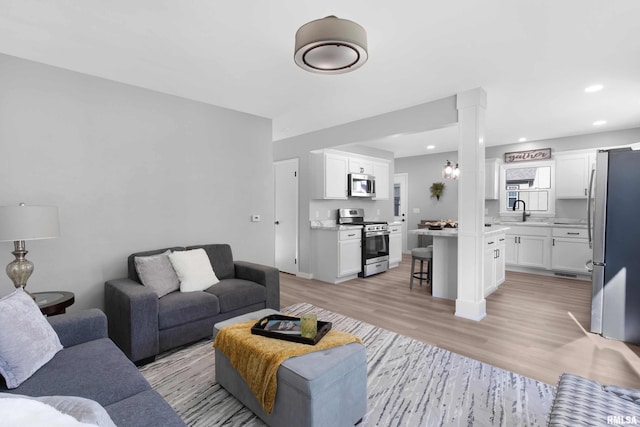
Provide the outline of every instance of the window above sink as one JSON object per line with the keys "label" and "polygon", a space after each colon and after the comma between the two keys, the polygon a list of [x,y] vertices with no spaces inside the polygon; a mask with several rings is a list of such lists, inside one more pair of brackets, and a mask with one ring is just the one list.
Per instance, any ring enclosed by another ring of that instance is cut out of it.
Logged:
{"label": "window above sink", "polygon": [[[501,165],[500,170],[500,216],[507,216],[522,217],[523,210],[526,206],[526,212],[534,216],[546,217],[555,215],[555,161],[537,161],[535,162],[520,162]],[[516,211],[512,210],[515,203]],[[516,203],[517,199],[523,202]]]}

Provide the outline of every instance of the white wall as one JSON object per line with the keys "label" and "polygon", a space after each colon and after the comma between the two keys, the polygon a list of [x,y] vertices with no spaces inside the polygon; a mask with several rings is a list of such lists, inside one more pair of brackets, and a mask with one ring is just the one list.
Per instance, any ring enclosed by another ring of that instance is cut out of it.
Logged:
{"label": "white wall", "polygon": [[[422,220],[436,219],[457,219],[458,197],[458,181],[442,178],[442,169],[448,159],[455,164],[457,160],[457,152],[451,152],[401,158],[395,159],[395,173],[408,173],[408,205],[407,226],[409,230],[417,228],[417,224]],[[432,198],[429,189],[434,182],[445,182],[445,189],[440,199]],[[408,234],[407,248],[411,249],[417,246],[417,235]]]}
{"label": "white wall", "polygon": [[[69,310],[103,306],[103,281],[126,276],[126,256],[133,252],[164,247],[208,243],[231,243],[235,258],[274,265],[272,141],[270,120],[7,56],[0,54],[0,205],[14,205],[18,203],[56,205],[60,209],[61,235],[58,239],[27,242],[28,258],[34,262],[35,270],[27,286],[30,291],[67,290],[76,293],[76,302]],[[0,260],[11,262],[12,242],[0,242]],[[0,295],[14,290],[10,279],[0,277]],[[261,214],[262,222],[250,223],[250,214]]]}
{"label": "white wall", "polygon": [[[442,167],[448,159],[454,162],[458,159],[456,152],[400,158],[395,160],[395,173],[408,173],[409,183],[408,229],[416,228],[421,219],[455,219],[457,215],[457,181],[441,179]],[[552,153],[583,149],[627,145],[640,142],[640,128],[605,132],[500,146],[486,147],[486,158],[499,158],[503,159],[506,152],[520,151],[541,148],[552,148]],[[556,217],[583,219],[586,215],[586,200],[556,200]],[[439,201],[430,198],[429,187],[435,181],[445,182],[446,187],[444,195]],[[488,210],[488,216],[493,217],[499,216],[499,202],[487,200],[484,204]],[[409,249],[417,246],[417,236],[408,235],[408,245]],[[419,209],[420,213],[413,213],[414,208]]]}
{"label": "white wall", "polygon": [[457,122],[456,96],[452,96],[416,106],[368,118],[274,142],[274,161],[295,158],[299,159],[300,182],[299,213],[300,222],[299,233],[299,268],[301,273],[309,273],[311,269],[311,231],[307,219],[311,219],[317,209],[325,213],[343,207],[364,207],[367,217],[377,216],[377,209],[381,211],[380,218],[390,220],[393,216],[393,202],[391,198],[387,201],[313,201],[309,197],[311,187],[308,157],[309,152],[314,150],[339,147],[343,150],[347,144],[350,150],[371,156],[372,152],[365,152],[356,144],[395,134],[409,132],[420,132],[449,126]]}
{"label": "white wall", "polygon": [[[559,138],[507,145],[487,147],[486,152],[486,158],[499,158],[503,159],[506,152],[522,151],[543,148],[552,148],[552,155],[558,152],[586,149],[604,148],[632,144],[640,142],[640,128],[631,129],[602,132]],[[569,218],[586,219],[586,200],[567,200],[557,199],[556,204],[556,218]],[[499,216],[499,201],[486,201],[486,207],[489,211],[488,216],[495,217]]]}

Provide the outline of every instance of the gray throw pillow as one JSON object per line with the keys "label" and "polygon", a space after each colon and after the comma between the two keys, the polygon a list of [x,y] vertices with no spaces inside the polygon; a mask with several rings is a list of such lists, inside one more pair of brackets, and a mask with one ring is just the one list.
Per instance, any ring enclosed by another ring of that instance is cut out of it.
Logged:
{"label": "gray throw pillow", "polygon": [[7,388],[12,389],[17,387],[53,358],[55,354],[63,348],[57,335],[38,307],[34,300],[21,288],[17,288],[14,292],[0,299],[0,373],[5,379]]}
{"label": "gray throw pillow", "polygon": [[93,400],[76,396],[45,396],[35,397],[23,395],[6,393],[0,393],[0,398],[24,398],[41,402],[50,406],[63,413],[71,416],[81,422],[94,425],[101,427],[116,427],[105,409],[100,404]]}
{"label": "gray throw pillow", "polygon": [[167,294],[180,289],[180,283],[177,275],[169,259],[169,254],[172,252],[168,250],[163,253],[155,255],[142,257],[135,257],[134,259],[136,270],[143,285],[149,287],[157,294],[159,298]]}

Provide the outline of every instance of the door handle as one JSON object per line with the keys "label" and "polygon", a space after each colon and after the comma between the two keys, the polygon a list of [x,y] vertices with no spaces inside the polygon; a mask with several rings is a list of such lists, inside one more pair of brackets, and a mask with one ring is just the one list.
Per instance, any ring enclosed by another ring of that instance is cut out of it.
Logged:
{"label": "door handle", "polygon": [[275,221],[275,225],[279,225],[279,221]]}
{"label": "door handle", "polygon": [[589,273],[593,271],[593,261],[591,260],[589,260],[585,262],[585,267]]}

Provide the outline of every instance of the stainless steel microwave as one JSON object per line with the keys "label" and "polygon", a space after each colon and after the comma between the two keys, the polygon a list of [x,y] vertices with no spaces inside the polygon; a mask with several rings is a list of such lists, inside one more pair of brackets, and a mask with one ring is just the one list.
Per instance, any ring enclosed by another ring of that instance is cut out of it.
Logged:
{"label": "stainless steel microwave", "polygon": [[350,173],[352,174],[348,174],[348,197],[375,197],[375,178],[373,175]]}

